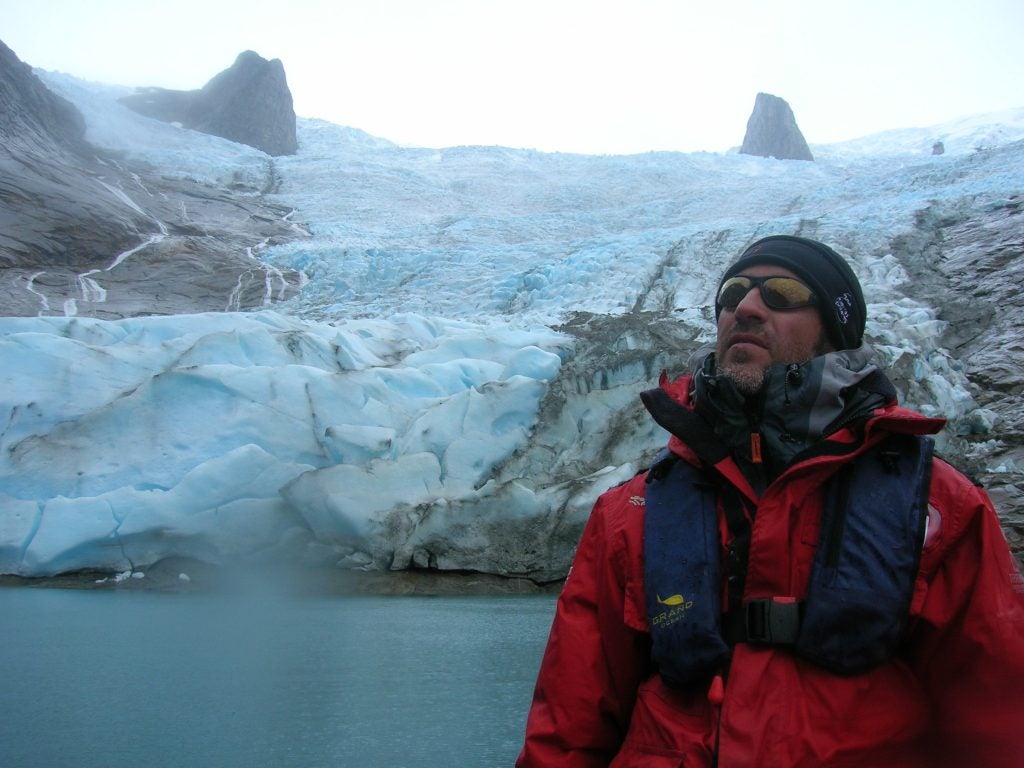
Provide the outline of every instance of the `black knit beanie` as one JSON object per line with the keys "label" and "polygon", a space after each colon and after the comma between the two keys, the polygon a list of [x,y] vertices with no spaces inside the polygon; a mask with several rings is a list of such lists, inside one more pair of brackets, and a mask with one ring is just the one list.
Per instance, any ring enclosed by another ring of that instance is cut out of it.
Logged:
{"label": "black knit beanie", "polygon": [[[762,264],[776,265],[791,271],[810,287],[818,299],[818,308],[829,339],[836,349],[855,349],[861,346],[866,320],[866,307],[860,283],[847,262],[827,245],[810,239],[786,235],[774,235],[759,240],[746,249],[724,274],[719,284],[719,290],[724,281],[747,267]],[[716,300],[716,320],[722,309]]]}

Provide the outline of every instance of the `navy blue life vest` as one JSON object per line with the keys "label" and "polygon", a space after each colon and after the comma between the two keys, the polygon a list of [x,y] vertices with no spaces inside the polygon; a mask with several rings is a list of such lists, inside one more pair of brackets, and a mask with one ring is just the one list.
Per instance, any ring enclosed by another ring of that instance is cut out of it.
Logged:
{"label": "navy blue life vest", "polygon": [[663,451],[647,477],[644,530],[645,590],[652,640],[652,656],[666,682],[678,685],[706,680],[726,665],[734,642],[764,643],[782,647],[839,675],[862,674],[892,657],[903,638],[919,562],[927,514],[933,441],[926,437],[892,436],[848,464],[827,483],[819,538],[805,601],[784,596],[744,601],[739,609],[723,615],[719,533],[717,507],[722,484],[709,473]]}

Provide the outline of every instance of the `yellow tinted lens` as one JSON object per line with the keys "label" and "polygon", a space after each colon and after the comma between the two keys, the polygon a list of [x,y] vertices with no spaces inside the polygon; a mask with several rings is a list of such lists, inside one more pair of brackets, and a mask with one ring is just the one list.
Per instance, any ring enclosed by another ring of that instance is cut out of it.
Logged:
{"label": "yellow tinted lens", "polygon": [[740,303],[753,286],[753,283],[750,278],[742,276],[739,276],[730,278],[724,282],[719,292],[718,299],[719,305],[723,308],[732,310]]}
{"label": "yellow tinted lens", "polygon": [[785,277],[772,277],[763,281],[761,288],[761,295],[766,305],[775,309],[791,309],[810,305],[813,301],[813,294],[809,287],[796,279]]}

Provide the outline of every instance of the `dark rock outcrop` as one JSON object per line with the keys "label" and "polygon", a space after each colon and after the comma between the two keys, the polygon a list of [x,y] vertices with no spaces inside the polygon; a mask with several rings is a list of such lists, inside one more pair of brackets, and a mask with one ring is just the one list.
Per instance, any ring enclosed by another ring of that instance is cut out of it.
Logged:
{"label": "dark rock outcrop", "polygon": [[74,314],[112,319],[134,315],[236,310],[261,307],[296,294],[299,275],[272,270],[253,255],[259,248],[303,236],[300,230],[285,219],[290,210],[269,202],[259,193],[272,187],[277,174],[270,159],[264,176],[232,188],[158,175],[149,168],[103,151],[87,143],[85,120],[74,105],[53,93],[7,46],[0,42],[0,315]]}
{"label": "dark rock outcrop", "polygon": [[218,74],[200,90],[182,91],[157,88],[143,88],[121,100],[125,105],[142,114],[166,122],[179,123],[185,127],[255,147],[273,156],[294,154],[297,150],[296,117],[282,62],[278,59],[268,61],[252,51],[246,51],[238,56],[232,67]]}
{"label": "dark rock outcrop", "polygon": [[813,161],[813,156],[798,126],[792,110],[786,101],[776,96],[760,92],[756,97],[754,109],[747,123],[746,133],[739,153],[774,158]]}
{"label": "dark rock outcrop", "polygon": [[[938,309],[940,318],[948,324],[941,340],[959,359],[978,405],[987,410],[997,426],[992,432],[984,426],[963,438],[970,444],[987,441],[998,435],[998,462],[1008,467],[1024,467],[1024,411],[1019,407],[1024,389],[1024,345],[1019,330],[1024,324],[1024,300],[1017,277],[1024,268],[1024,197],[1017,195],[998,202],[966,201],[956,205],[934,203],[917,213],[914,230],[891,240],[892,251],[914,281],[920,298]],[[1018,559],[1024,562],[1024,489],[1018,472],[985,473],[985,468],[968,457],[968,450],[949,459],[983,480],[1002,518],[1004,530]],[[992,162],[998,164],[999,151],[991,152]]]}

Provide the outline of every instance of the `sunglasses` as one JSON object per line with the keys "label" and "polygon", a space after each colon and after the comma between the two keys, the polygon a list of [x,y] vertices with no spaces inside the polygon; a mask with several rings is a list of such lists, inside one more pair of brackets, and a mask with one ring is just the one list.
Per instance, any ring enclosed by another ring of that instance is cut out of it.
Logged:
{"label": "sunglasses", "polygon": [[795,278],[780,276],[757,277],[740,275],[729,278],[722,285],[717,298],[717,305],[723,309],[734,310],[750,291],[756,286],[765,305],[774,310],[790,310],[814,305],[816,301],[815,295],[807,285]]}

